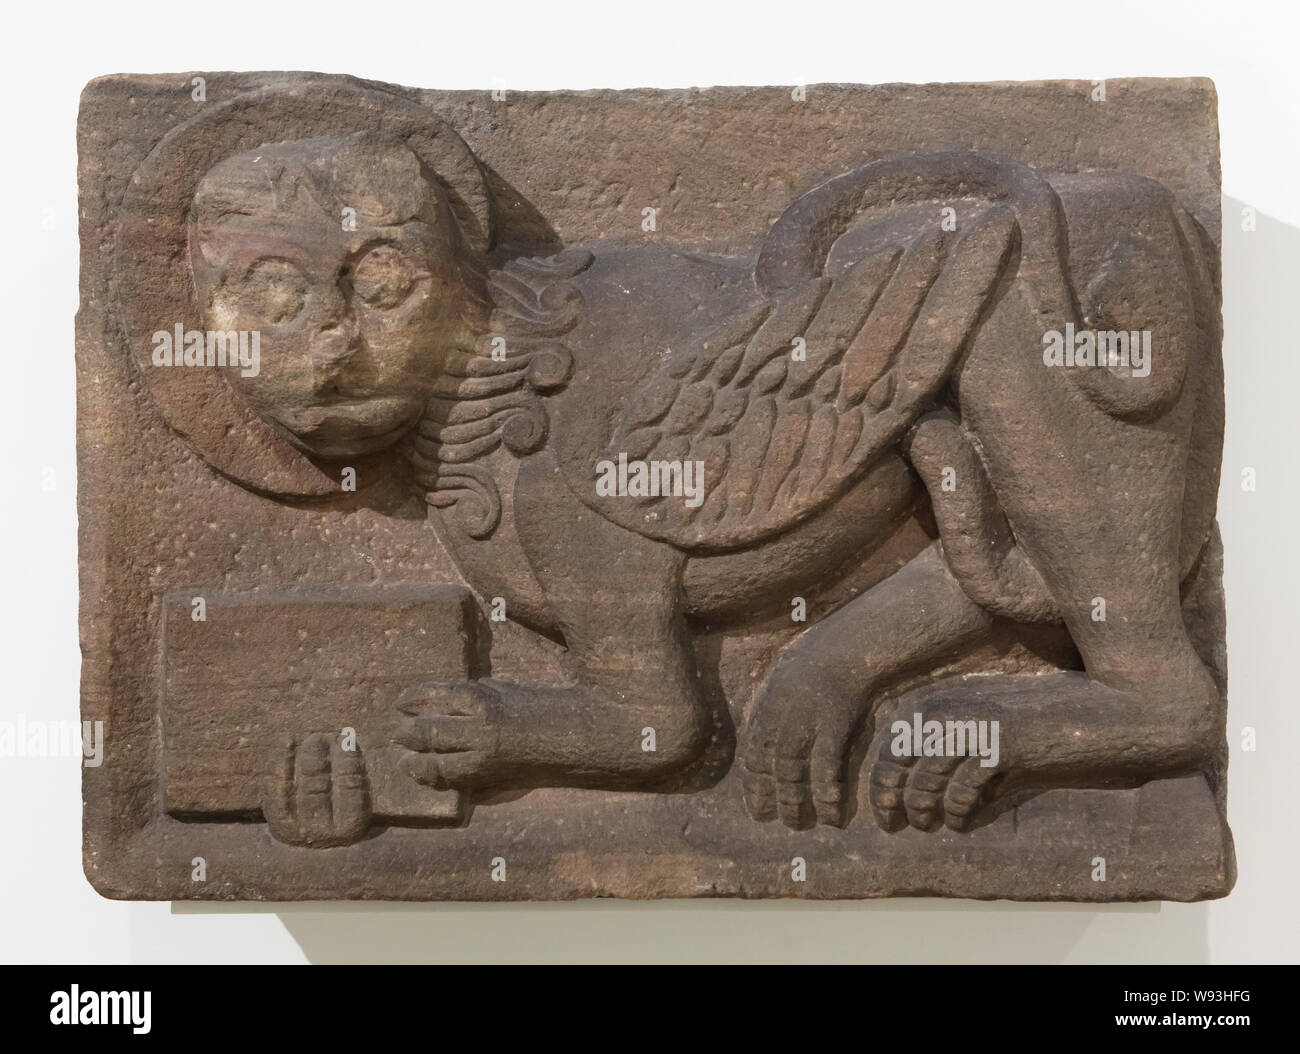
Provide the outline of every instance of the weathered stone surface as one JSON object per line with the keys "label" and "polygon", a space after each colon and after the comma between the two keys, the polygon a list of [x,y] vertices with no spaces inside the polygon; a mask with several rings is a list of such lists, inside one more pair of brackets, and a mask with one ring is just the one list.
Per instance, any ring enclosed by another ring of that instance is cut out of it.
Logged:
{"label": "weathered stone surface", "polygon": [[420,91],[313,74],[105,77],[86,88],[79,125],[83,273],[78,349],[84,719],[106,723],[105,764],[85,770],[86,874],[105,896],[144,898],[538,899],[584,897],[937,895],[1088,900],[1214,898],[1231,889],[1235,863],[1224,815],[1226,678],[1220,553],[1214,521],[1222,438],[1217,125],[1209,81],[1010,84],[514,94]]}

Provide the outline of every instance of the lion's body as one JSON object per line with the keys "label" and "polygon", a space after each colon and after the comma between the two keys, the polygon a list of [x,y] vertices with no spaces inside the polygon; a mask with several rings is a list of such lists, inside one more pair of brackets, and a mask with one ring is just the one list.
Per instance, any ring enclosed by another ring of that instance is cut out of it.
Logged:
{"label": "lion's body", "polygon": [[[536,702],[536,691],[497,681],[483,717],[502,746],[480,757],[444,756],[439,778],[491,784],[511,765],[536,765],[535,781],[635,787],[682,772],[711,738],[687,617],[755,621],[855,570],[869,585],[785,648],[751,710],[744,753],[749,806],[756,817],[847,822],[853,743],[877,700],[902,676],[927,670],[989,637],[995,617],[1063,624],[1086,671],[979,680],[977,688],[939,681],[907,704],[928,715],[1007,721],[1014,731],[998,771],[1049,784],[1204,770],[1224,717],[1220,693],[1187,637],[1178,594],[1212,532],[1223,408],[1217,304],[1205,237],[1162,187],[1129,176],[1042,176],[1016,165],[965,154],[883,162],[836,179],[793,205],[754,258],[705,257],[652,246],[595,246],[591,252],[509,265],[494,283],[508,357],[455,364],[478,404],[445,403],[420,430],[430,464],[442,453],[434,505],[501,496],[467,531],[444,510],[442,538],[481,595],[505,597],[508,615],[566,644],[578,683]],[[879,756],[871,800],[882,825],[966,824],[994,772],[950,766],[904,796],[912,770]],[[1043,353],[1049,331],[1067,327],[1152,334],[1150,368],[1050,364]],[[650,494],[597,484],[633,462],[700,466],[703,486]],[[659,734],[655,758],[630,752],[633,735],[648,726]],[[955,232],[936,228],[946,201],[960,203]],[[440,707],[470,706],[453,692]]]}
{"label": "lion's body", "polygon": [[[804,500],[753,541],[727,528],[736,520],[707,502],[676,536],[655,528],[676,513],[689,512],[681,495],[598,497],[598,463],[604,458],[682,460],[699,456],[709,492],[725,491],[746,468],[727,456],[729,440],[759,448],[740,492],[762,492],[768,453],[780,433],[781,413],[756,414],[767,431],[742,438],[743,417],[729,428],[702,429],[704,443],[663,442],[699,368],[687,362],[720,330],[719,319],[741,320],[728,346],[742,350],[765,315],[751,257],[713,257],[639,245],[601,249],[570,284],[582,297],[583,310],[563,341],[574,359],[568,382],[545,400],[549,429],[544,455],[558,471],[536,493],[515,493],[515,501],[555,502],[564,488],[596,512],[634,533],[658,538],[687,554],[683,574],[686,609],[707,621],[747,614],[760,617],[868,562],[908,518],[929,524],[924,492],[897,445],[861,457],[839,477],[801,488]],[[1159,417],[1192,466],[1179,569],[1186,574],[1209,533],[1216,479],[1204,466],[1217,464],[1214,357],[1197,346],[1185,392]],[[1086,447],[1128,443],[1134,427],[1093,406],[1062,371],[1042,366],[1042,333],[1025,326],[995,364],[977,366],[971,375],[1002,384],[1009,370],[1028,378],[1037,401],[1066,403],[1089,421]],[[509,515],[492,537],[465,546],[446,533],[463,561],[483,564],[495,594],[513,598],[512,609],[529,624],[555,633],[540,589],[519,589],[517,583],[536,585]],[[778,362],[784,383],[765,401],[798,423],[783,482],[810,458],[811,421],[838,416],[836,385],[806,383],[781,405],[781,388],[794,389],[800,370],[815,370],[791,356],[792,344],[784,339],[769,341],[765,359],[748,370],[751,382],[767,363]],[[1111,229],[1108,244],[1071,244],[1069,280],[1075,289],[1093,289],[1113,259],[1114,246],[1137,232],[1161,245],[1152,225],[1163,204],[1167,219],[1175,218],[1159,189],[1147,183],[1146,215],[1130,218],[1128,230]],[[1133,180],[1059,177],[1067,227],[1072,211],[1118,210],[1133,199]],[[950,403],[960,411],[960,382],[967,370],[965,345],[927,381],[938,395],[902,422],[910,427],[928,405]],[[837,352],[822,358],[820,376],[838,381],[843,353],[868,317],[871,299],[836,335]],[[502,453],[482,459],[502,493],[516,492],[517,460]],[[818,326],[815,311],[789,331],[799,336]],[[880,571],[914,554],[906,549],[884,555]],[[862,248],[859,227],[855,247],[869,258],[892,245]],[[1171,263],[1157,258],[1141,263],[1150,270]],[[1171,281],[1189,272],[1176,260]],[[1162,252],[1176,232],[1166,223]],[[639,431],[625,423],[639,419],[652,425]],[[690,418],[705,417],[709,408],[696,407]],[[881,355],[875,377],[890,366]],[[768,509],[778,488],[767,486]],[[630,440],[631,449],[618,449],[618,439]],[[712,511],[711,527],[697,525]],[[720,401],[710,389],[703,402]],[[919,531],[905,545],[916,548]]]}

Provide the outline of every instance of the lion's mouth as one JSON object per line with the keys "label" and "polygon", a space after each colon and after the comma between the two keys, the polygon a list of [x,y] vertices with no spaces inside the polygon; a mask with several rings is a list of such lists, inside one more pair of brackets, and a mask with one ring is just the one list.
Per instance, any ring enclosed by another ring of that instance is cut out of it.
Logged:
{"label": "lion's mouth", "polygon": [[315,401],[308,407],[282,411],[275,416],[293,436],[299,446],[316,455],[327,458],[374,452],[392,444],[413,427],[422,411],[422,403],[411,396],[357,397],[340,394]]}

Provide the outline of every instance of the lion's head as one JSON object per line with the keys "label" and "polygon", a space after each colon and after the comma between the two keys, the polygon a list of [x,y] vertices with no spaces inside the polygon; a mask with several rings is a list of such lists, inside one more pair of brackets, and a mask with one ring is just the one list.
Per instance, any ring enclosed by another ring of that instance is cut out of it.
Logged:
{"label": "lion's head", "polygon": [[261,364],[255,374],[231,368],[226,379],[259,415],[280,427],[295,446],[320,459],[346,458],[383,449],[408,433],[419,419],[453,350],[470,346],[482,323],[476,316],[476,263],[436,178],[404,141],[365,132],[345,137],[299,140],[261,147],[224,159],[205,174],[195,194],[189,231],[197,298],[208,330],[260,332]]}
{"label": "lion's head", "polygon": [[466,530],[478,537],[491,532],[501,505],[489,474],[473,463],[500,445],[519,455],[539,448],[548,428],[539,396],[565,383],[572,360],[558,339],[576,322],[582,299],[564,282],[591,261],[585,252],[540,258],[516,257],[494,264],[466,238],[438,177],[406,143],[393,136],[363,131],[346,137],[302,139],[260,147],[223,159],[204,175],[195,192],[188,235],[197,296],[207,329],[261,333],[261,367],[254,373],[231,366],[226,379],[252,410],[313,459],[335,460],[373,453],[406,439],[417,479],[435,506],[459,505]]}

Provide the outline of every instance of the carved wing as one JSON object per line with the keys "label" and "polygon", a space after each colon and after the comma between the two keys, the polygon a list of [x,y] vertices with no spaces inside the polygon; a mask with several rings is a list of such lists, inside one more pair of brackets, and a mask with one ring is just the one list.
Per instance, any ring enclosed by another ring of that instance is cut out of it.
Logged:
{"label": "carved wing", "polygon": [[[615,418],[601,460],[617,466],[648,463],[649,495],[630,473],[620,496],[581,495],[592,508],[629,529],[687,548],[725,550],[783,531],[830,502],[901,436],[943,386],[1015,253],[1026,220],[1041,221],[1014,187],[977,185],[966,175],[913,180],[906,196],[868,167],[849,174],[858,199],[833,182],[793,206],[805,215],[772,228],[756,276],[769,301],[758,310],[719,329],[696,348],[672,355],[628,398]],[[702,467],[703,500],[684,495],[671,466],[690,462]],[[956,206],[957,230],[945,230],[941,222],[944,206]],[[900,163],[890,161],[888,175],[897,181]]]}

